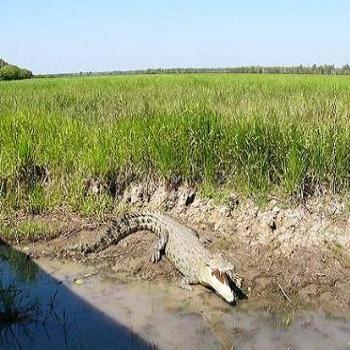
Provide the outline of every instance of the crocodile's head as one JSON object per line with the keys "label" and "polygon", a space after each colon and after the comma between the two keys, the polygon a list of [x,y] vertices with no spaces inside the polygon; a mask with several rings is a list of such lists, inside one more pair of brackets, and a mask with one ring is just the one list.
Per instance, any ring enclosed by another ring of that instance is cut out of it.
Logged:
{"label": "crocodile's head", "polygon": [[232,271],[234,269],[233,265],[227,262],[220,256],[213,256],[201,270],[200,275],[200,283],[207,286],[211,287],[217,294],[231,304],[234,304],[236,300],[236,296],[233,288],[231,279],[229,276],[228,271]]}

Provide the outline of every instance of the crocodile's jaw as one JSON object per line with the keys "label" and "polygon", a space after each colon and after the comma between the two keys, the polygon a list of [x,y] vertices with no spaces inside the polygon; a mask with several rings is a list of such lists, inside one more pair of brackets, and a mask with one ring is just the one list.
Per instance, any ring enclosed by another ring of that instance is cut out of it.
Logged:
{"label": "crocodile's jaw", "polygon": [[235,303],[235,296],[234,292],[231,288],[225,274],[221,274],[217,271],[213,271],[210,267],[205,267],[201,270],[200,277],[200,283],[206,286],[210,287],[221,297],[227,302],[231,304]]}

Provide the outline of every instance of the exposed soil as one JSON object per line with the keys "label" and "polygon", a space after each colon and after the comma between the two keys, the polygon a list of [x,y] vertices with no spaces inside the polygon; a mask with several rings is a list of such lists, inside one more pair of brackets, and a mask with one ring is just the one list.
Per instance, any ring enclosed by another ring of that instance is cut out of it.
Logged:
{"label": "exposed soil", "polygon": [[[198,231],[200,235],[210,239],[209,249],[213,251],[222,251],[235,263],[239,274],[243,277],[243,285],[248,294],[248,299],[241,302],[248,308],[261,308],[273,311],[284,311],[288,312],[297,308],[312,307],[320,307],[328,311],[339,313],[346,313],[350,311],[350,223],[343,204],[335,199],[312,199],[308,203],[287,208],[274,198],[264,209],[260,209],[250,201],[243,202],[233,194],[224,205],[216,205],[210,200],[201,200],[195,190],[183,187],[169,189],[165,186],[146,186],[139,184],[124,191],[123,195],[116,199],[116,212],[142,210],[161,210]],[[138,232],[128,237],[117,246],[112,246],[100,254],[91,254],[86,257],[68,254],[67,249],[83,243],[96,240],[108,227],[110,218],[106,217],[102,220],[86,219],[61,215],[36,219],[60,223],[60,231],[49,240],[40,240],[33,243],[21,241],[18,247],[34,257],[54,257],[79,260],[99,267],[111,276],[120,279],[166,280],[175,286],[180,280],[180,275],[167,259],[163,258],[159,264],[153,264],[148,260],[156,236],[147,232]]]}

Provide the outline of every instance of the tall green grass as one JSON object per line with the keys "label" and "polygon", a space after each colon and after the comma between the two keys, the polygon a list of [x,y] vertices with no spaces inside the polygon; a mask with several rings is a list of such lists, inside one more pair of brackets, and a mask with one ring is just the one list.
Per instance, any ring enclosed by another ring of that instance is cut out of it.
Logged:
{"label": "tall green grass", "polygon": [[[65,204],[78,211],[85,210],[97,199],[84,196],[84,179],[93,176],[106,182],[128,176],[135,180],[150,176],[167,180],[175,175],[190,183],[218,188],[223,186],[247,194],[256,194],[280,191],[286,194],[299,197],[326,191],[346,193],[349,189],[350,169],[350,77],[288,76],[203,74],[197,75],[124,76],[53,79],[39,79],[28,81],[0,83],[0,202],[3,210],[25,210],[36,213]],[[99,210],[104,211],[113,208],[113,197],[107,192],[99,197]],[[49,180],[44,184],[37,169],[49,169]]]}

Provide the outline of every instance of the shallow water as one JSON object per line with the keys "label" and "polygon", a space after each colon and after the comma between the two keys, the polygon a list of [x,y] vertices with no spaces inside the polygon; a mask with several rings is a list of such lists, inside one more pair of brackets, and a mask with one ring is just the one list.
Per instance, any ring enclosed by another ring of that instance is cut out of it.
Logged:
{"label": "shallow water", "polygon": [[140,349],[149,348],[174,349],[350,349],[350,323],[348,319],[330,318],[320,312],[310,312],[298,315],[287,328],[269,314],[246,311],[228,306],[214,294],[202,287],[195,288],[193,292],[182,291],[174,285],[166,283],[154,283],[139,282],[121,283],[105,273],[98,273],[93,268],[77,264],[45,260],[33,262],[24,255],[8,247],[3,247],[0,252],[0,287],[3,291],[12,288],[8,293],[0,293],[0,312],[4,311],[4,304],[11,305],[12,309],[21,311],[23,318],[12,322],[2,322],[0,313],[0,349]]}

